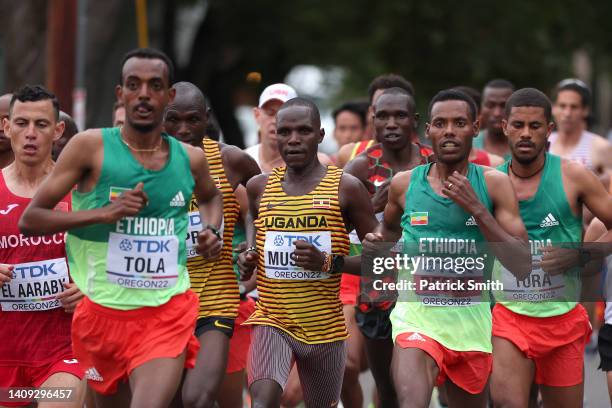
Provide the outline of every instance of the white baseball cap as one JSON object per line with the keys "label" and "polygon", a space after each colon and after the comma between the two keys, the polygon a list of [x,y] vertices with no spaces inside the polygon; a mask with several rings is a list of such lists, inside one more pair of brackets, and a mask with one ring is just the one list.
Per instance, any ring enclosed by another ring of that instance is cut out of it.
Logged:
{"label": "white baseball cap", "polygon": [[263,107],[263,105],[271,100],[278,100],[284,103],[285,102],[298,96],[294,88],[286,84],[282,83],[278,83],[270,85],[264,89],[260,96],[259,101],[259,108]]}

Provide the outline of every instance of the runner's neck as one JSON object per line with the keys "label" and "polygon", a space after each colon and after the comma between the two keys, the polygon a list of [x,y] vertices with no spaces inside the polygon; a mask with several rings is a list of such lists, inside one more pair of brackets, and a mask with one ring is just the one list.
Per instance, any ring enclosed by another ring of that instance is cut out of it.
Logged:
{"label": "runner's neck", "polygon": [[11,164],[2,170],[6,183],[10,190],[16,195],[23,197],[32,197],[40,185],[51,171],[55,165],[50,156],[47,160],[34,166],[29,166],[19,161],[15,161]]}
{"label": "runner's neck", "polygon": [[394,150],[386,148],[384,144],[381,143],[382,153],[382,159],[394,170],[399,170],[403,169],[411,163],[415,158],[415,150],[418,154],[418,147],[412,143],[408,143],[406,147],[400,150]]}
{"label": "runner's neck", "polygon": [[437,177],[439,179],[442,181],[445,180],[456,171],[460,174],[466,176],[467,172],[467,169],[469,165],[469,161],[467,159],[458,163],[451,164],[447,164],[437,161],[433,167],[434,167]]}
{"label": "runner's neck", "polygon": [[161,145],[162,124],[147,132],[142,132],[132,127],[127,122],[124,126],[120,128],[120,134],[122,141],[128,145],[133,150],[137,149],[140,150],[152,150]]}

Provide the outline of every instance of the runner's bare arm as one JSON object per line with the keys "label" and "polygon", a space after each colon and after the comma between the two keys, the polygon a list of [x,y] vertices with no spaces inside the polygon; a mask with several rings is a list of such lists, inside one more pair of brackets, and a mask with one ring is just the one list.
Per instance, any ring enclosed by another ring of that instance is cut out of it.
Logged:
{"label": "runner's bare arm", "polygon": [[[198,204],[198,209],[202,223],[203,229],[198,233],[196,251],[202,256],[209,259],[214,259],[219,255],[222,248],[222,238],[218,236],[223,220],[223,205],[222,194],[217,188],[215,183],[211,177],[206,157],[202,149],[183,144],[186,149],[190,162],[192,175],[195,183],[194,188],[194,194]],[[214,228],[217,232],[216,233],[210,228]]]}
{"label": "runner's bare arm", "polygon": [[[489,212],[478,199],[478,204],[474,205],[471,211],[467,210],[473,215],[480,230],[487,241],[493,244],[491,248],[496,256],[505,267],[519,278],[523,278],[531,273],[531,258],[527,232],[520,216],[517,197],[509,177],[500,171],[490,168],[485,168],[484,172],[489,194],[493,203],[493,215]],[[469,183],[465,177],[461,176],[463,181]],[[475,195],[470,184],[469,189]],[[449,191],[443,188],[445,194]],[[456,182],[457,177],[452,182]]]}
{"label": "runner's bare arm", "polygon": [[396,243],[400,238],[402,233],[401,218],[404,212],[406,196],[410,182],[412,172],[410,170],[397,173],[392,179],[389,188],[388,201],[384,211],[384,218],[376,230],[383,242],[389,242]]}
{"label": "runner's bare arm", "polygon": [[78,134],[69,141],[52,172],[41,185],[19,222],[19,227],[24,235],[41,235],[64,231],[75,228],[98,223],[109,223],[126,215],[124,206],[113,205],[91,210],[72,212],[53,211],[53,209],[61,199],[67,195],[77,183],[81,183],[87,175],[91,173],[93,168],[92,160],[102,148],[102,142],[99,130],[91,130]]}
{"label": "runner's bare arm", "polygon": [[340,148],[340,149],[337,156],[337,165],[338,167],[343,168],[348,162],[351,155],[353,149],[356,143],[348,143]]}
{"label": "runner's bare arm", "polygon": [[[254,177],[247,184],[247,192],[249,207],[249,215],[244,223],[253,225],[249,233],[247,230],[247,247],[251,248],[256,246],[256,234],[257,230],[254,226],[254,221],[258,216],[258,212],[261,198],[268,180],[268,174],[264,173]],[[238,258],[238,264],[241,274],[241,280],[245,281],[250,279],[253,272],[257,264],[259,254],[255,251],[245,251],[240,254]]]}
{"label": "runner's bare arm", "polygon": [[573,163],[566,163],[566,174],[579,189],[579,199],[593,214],[597,218],[606,226],[608,232],[599,238],[597,242],[612,242],[612,213],[612,197],[594,174],[579,164]]}
{"label": "runner's bare arm", "polygon": [[[367,190],[361,181],[352,175],[344,173],[342,177],[339,190],[339,198],[344,218],[346,224],[354,227],[360,240],[364,239],[365,235],[374,230],[378,224],[370,200]],[[361,256],[353,256],[351,257],[346,257],[343,272],[349,273],[357,275],[361,274]]]}
{"label": "runner's bare arm", "polygon": [[224,145],[222,151],[222,158],[227,170],[226,175],[231,184],[234,189],[240,184],[246,187],[248,181],[257,175],[261,174],[261,171],[255,160],[249,155],[242,150],[234,146],[228,145]]}

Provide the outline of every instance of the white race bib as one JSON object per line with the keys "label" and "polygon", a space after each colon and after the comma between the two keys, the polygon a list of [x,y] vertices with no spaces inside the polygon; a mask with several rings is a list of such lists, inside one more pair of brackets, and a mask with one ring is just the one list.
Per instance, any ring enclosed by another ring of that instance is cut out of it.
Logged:
{"label": "white race bib", "polygon": [[[199,211],[193,211],[188,213],[188,231],[186,239],[186,248],[187,258],[192,258],[200,255],[196,251],[197,239],[198,235],[202,230],[202,224],[200,215]],[[224,225],[224,221],[222,218],[222,223],[219,232],[223,238]]]}
{"label": "white race bib", "polygon": [[298,280],[311,280],[326,279],[330,277],[330,273],[324,273],[320,271],[309,271],[295,265],[295,262],[290,255],[295,251],[295,240],[304,240],[312,244],[319,250],[331,254],[331,231],[313,232],[302,232],[268,231],[266,233],[264,248],[264,258],[265,272],[267,277],[273,279]]}
{"label": "white race bib", "polygon": [[[521,301],[532,302],[556,300],[563,301],[567,301],[565,276],[563,274],[555,275],[550,275],[546,273],[540,268],[533,268],[529,276],[523,280],[519,280],[501,264],[501,280],[503,284],[504,294],[504,300],[509,301]],[[532,262],[539,262],[543,255],[532,255]]]}
{"label": "white race bib", "polygon": [[457,264],[452,257],[438,256],[415,257],[418,261],[413,278],[415,286],[415,292],[419,301],[425,306],[471,306],[482,302],[482,291],[475,286],[484,283],[484,268],[472,267],[460,274],[456,270]]}
{"label": "white race bib", "polygon": [[67,262],[65,258],[56,258],[56,259],[26,263],[16,264],[14,267],[12,280],[4,284],[0,289],[0,302],[2,311],[41,311],[53,309],[61,307],[60,301],[54,298],[65,289],[63,283],[69,283]]}
{"label": "white race bib", "polygon": [[107,274],[108,280],[124,288],[141,289],[166,289],[176,285],[178,278],[178,250],[179,244],[178,240],[174,235],[160,236],[137,236],[111,232],[109,236],[107,256]]}

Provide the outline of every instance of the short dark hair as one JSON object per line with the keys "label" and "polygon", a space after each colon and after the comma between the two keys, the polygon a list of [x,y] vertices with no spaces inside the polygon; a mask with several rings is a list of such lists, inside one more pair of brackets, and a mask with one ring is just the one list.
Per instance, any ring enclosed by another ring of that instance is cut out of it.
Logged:
{"label": "short dark hair", "polygon": [[456,100],[457,101],[463,101],[467,103],[469,109],[469,113],[473,121],[475,121],[477,117],[477,109],[475,101],[467,94],[461,91],[454,89],[447,89],[439,92],[431,99],[428,109],[428,117],[430,121],[431,118],[432,109],[435,103],[439,102]]}
{"label": "short dark hair", "polygon": [[514,84],[508,80],[499,78],[497,78],[487,82],[483,88],[484,93],[484,89],[488,88],[503,89],[510,89],[513,93],[515,89],[516,88]]}
{"label": "short dark hair", "polygon": [[412,83],[407,80],[403,77],[399,75],[395,74],[385,74],[377,77],[371,82],[368,88],[369,103],[372,104],[372,100],[374,95],[377,90],[383,89],[387,89],[395,87],[401,88],[405,90],[414,97],[415,92]]}
{"label": "short dark hair", "polygon": [[339,107],[332,112],[334,122],[336,122],[337,116],[341,113],[347,111],[352,113],[359,117],[362,127],[366,127],[366,118],[368,106],[367,102],[350,101],[344,103]]}
{"label": "short dark hair", "polygon": [[551,103],[548,97],[542,92],[534,88],[523,88],[514,92],[506,102],[505,107],[505,116],[508,118],[513,107],[539,107],[544,109],[544,112],[547,122],[551,122],[552,118],[552,112]]}
{"label": "short dark hair", "polygon": [[278,112],[285,109],[292,107],[308,107],[311,111],[311,119],[315,121],[319,127],[321,122],[320,117],[320,113],[318,108],[316,104],[312,101],[306,98],[302,97],[297,97],[289,100],[283,103],[279,109]]}
{"label": "short dark hair", "polygon": [[408,106],[410,110],[411,113],[415,113],[416,109],[416,103],[415,103],[413,95],[411,94],[403,88],[397,87],[393,87],[384,90],[381,95],[402,95],[407,97],[408,99]]}
{"label": "short dark hair", "polygon": [[482,99],[481,94],[478,90],[472,87],[468,86],[461,85],[453,88],[451,88],[462,92],[463,92],[468,95],[473,99],[476,104],[477,110],[477,115],[479,112]]}
{"label": "short dark hair", "polygon": [[51,100],[55,114],[56,121],[59,120],[59,115],[60,109],[59,102],[56,95],[41,85],[31,85],[27,84],[15,91],[12,95],[9,106],[9,117],[11,116],[13,107],[16,101],[25,102],[35,102],[45,100]]}
{"label": "short dark hair", "polygon": [[172,86],[176,91],[177,94],[186,95],[192,98],[194,102],[198,105],[205,111],[208,109],[207,101],[204,95],[200,89],[194,84],[190,82],[185,81],[181,81],[173,84]]}
{"label": "short dark hair", "polygon": [[569,78],[561,81],[556,85],[552,92],[553,98],[556,101],[559,93],[562,91],[569,90],[573,91],[579,94],[581,98],[583,107],[587,107],[590,106],[591,96],[591,92],[589,88],[586,83],[578,79]]}
{"label": "short dark hair", "polygon": [[163,52],[159,50],[152,48],[138,48],[130,51],[125,54],[121,62],[120,69],[120,77],[119,84],[123,86],[123,69],[126,61],[132,58],[154,59],[158,59],[164,62],[167,67],[168,75],[168,86],[174,83],[174,66],[172,62],[168,56]]}

